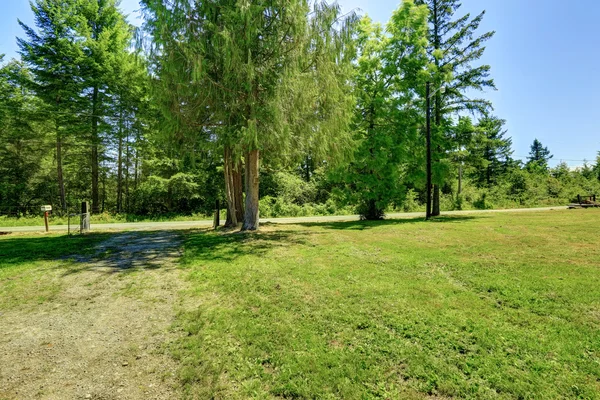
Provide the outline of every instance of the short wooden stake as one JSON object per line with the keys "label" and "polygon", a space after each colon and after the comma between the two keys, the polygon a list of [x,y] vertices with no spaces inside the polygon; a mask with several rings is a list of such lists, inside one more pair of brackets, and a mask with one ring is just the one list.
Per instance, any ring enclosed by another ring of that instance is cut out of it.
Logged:
{"label": "short wooden stake", "polygon": [[48,215],[48,211],[45,211],[44,214],[44,219],[46,232],[49,232],[49,224]]}

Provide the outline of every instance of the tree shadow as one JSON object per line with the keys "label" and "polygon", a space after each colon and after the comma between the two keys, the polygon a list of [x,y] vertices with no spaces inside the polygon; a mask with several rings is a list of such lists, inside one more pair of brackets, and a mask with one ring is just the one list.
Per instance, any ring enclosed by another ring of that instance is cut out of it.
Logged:
{"label": "tree shadow", "polygon": [[423,217],[411,218],[404,218],[388,219],[373,221],[361,220],[337,222],[300,222],[295,225],[306,227],[320,227],[325,229],[344,230],[366,230],[377,227],[386,226],[393,226],[409,224],[424,223],[430,224],[449,223],[460,223],[482,218],[480,216],[464,215],[452,215],[450,216],[442,216],[436,217],[427,222]]}
{"label": "tree shadow", "polygon": [[208,262],[213,261],[231,262],[246,255],[261,256],[276,248],[283,248],[295,245],[311,245],[308,236],[319,234],[315,232],[276,229],[278,230],[270,230],[271,224],[266,224],[265,230],[254,232],[200,232],[188,236],[185,244],[186,254],[186,258],[194,260],[194,262],[200,261],[204,261]]}
{"label": "tree shadow", "polygon": [[108,273],[127,272],[131,273],[136,271],[175,268],[182,254],[183,236],[179,231],[138,231],[134,232],[125,232],[113,234],[106,240],[98,244],[92,254],[84,255],[74,255],[68,258],[75,263],[64,275],[74,274],[86,270],[91,270]]}
{"label": "tree shadow", "polygon": [[86,235],[78,236],[58,235],[35,237],[21,237],[17,236],[0,240],[0,269],[11,267],[26,263],[30,263],[40,261],[51,261],[63,259],[67,257],[79,254],[84,255],[92,252],[96,244],[105,239],[111,235],[104,233],[94,233]]}

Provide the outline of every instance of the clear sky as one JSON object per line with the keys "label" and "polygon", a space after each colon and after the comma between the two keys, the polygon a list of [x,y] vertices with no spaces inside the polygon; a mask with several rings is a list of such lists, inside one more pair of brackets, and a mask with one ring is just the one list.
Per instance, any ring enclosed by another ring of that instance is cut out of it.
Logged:
{"label": "clear sky", "polygon": [[[561,1],[557,0],[464,0],[460,13],[487,11],[481,30],[496,30],[496,35],[488,44],[486,53],[482,62],[492,65],[492,74],[499,90],[482,94],[493,102],[496,115],[507,120],[507,128],[513,139],[516,158],[527,156],[530,145],[536,137],[555,155],[552,165],[564,159],[572,166],[582,165],[584,160],[594,161],[600,146],[600,35],[597,30],[597,17],[600,13],[600,0]],[[6,53],[6,59],[16,56],[15,36],[22,36],[22,31],[17,23],[17,17],[31,25],[33,21],[28,0],[0,0],[2,4],[0,15],[0,53]],[[370,15],[374,20],[385,23],[400,0],[338,0],[345,11],[356,10]],[[130,21],[136,25],[141,23],[135,12],[139,8],[137,0],[122,0],[121,7],[130,17]]]}

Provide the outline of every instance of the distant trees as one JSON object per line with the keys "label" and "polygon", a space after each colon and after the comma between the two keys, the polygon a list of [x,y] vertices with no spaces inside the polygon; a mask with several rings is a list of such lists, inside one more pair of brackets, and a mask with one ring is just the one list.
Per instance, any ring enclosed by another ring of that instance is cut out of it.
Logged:
{"label": "distant trees", "polygon": [[526,206],[570,201],[579,194],[600,192],[600,159],[577,170],[563,164],[550,169],[551,152],[536,139],[526,164],[512,159],[512,143],[502,119],[492,115],[489,101],[471,98],[473,91],[494,88],[489,66],[477,64],[492,33],[477,34],[484,14],[460,16],[459,0],[404,0],[384,29],[368,19],[342,15],[338,6],[305,0],[248,1],[220,0],[199,2],[143,0],[146,26],[135,36],[143,46],[132,48],[133,32],[113,0],[35,0],[32,5],[36,26],[22,25],[25,33],[18,41],[21,59],[0,64],[0,213],[38,210],[39,203],[53,204],[56,212],[64,212],[84,200],[92,200],[94,212],[149,214],[212,212],[216,199],[227,203],[227,225],[257,230],[259,210],[271,216],[358,212],[366,219],[379,219],[392,210],[418,211],[425,202],[425,88],[428,81],[437,90],[433,98],[434,212],[444,209]]}

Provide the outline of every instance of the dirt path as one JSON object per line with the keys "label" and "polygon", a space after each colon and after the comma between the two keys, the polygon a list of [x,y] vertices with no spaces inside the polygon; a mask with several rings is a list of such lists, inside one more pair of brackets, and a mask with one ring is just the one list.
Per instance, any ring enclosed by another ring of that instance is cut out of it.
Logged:
{"label": "dirt path", "polygon": [[179,335],[169,329],[178,310],[182,308],[179,292],[185,289],[185,282],[176,266],[182,243],[182,237],[174,232],[136,233],[117,234],[99,245],[93,257],[78,257],[67,262],[76,262],[72,269],[58,271],[61,290],[52,300],[30,310],[14,309],[0,315],[0,399],[171,399],[179,397],[175,387],[176,365],[166,353],[165,346]]}

